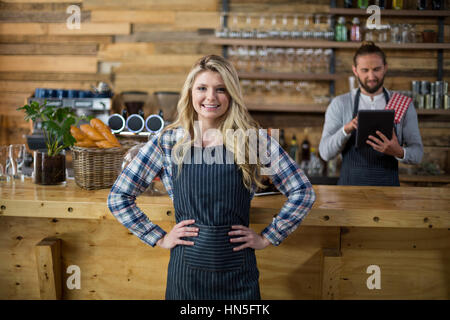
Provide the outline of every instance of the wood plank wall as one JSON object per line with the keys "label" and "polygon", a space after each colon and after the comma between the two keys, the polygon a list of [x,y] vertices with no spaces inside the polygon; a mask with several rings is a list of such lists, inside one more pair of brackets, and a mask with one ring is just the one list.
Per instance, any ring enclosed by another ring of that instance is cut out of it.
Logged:
{"label": "wood plank wall", "polygon": [[[179,91],[192,64],[201,56],[212,53],[221,54],[222,47],[208,44],[204,41],[210,34],[198,31],[216,28],[219,24],[221,0],[162,0],[77,0],[73,2],[69,0],[0,0],[0,144],[25,142],[24,135],[30,133],[30,125],[24,122],[22,114],[16,110],[37,87],[54,88],[88,89],[99,81],[105,81],[113,87],[116,93],[127,90],[142,90],[151,93],[163,90]],[[388,50],[389,67],[398,74],[386,78],[386,87],[396,90],[409,90],[411,79],[436,80],[437,52],[424,50],[411,51]],[[450,173],[450,120],[448,116],[428,116],[420,118],[420,127],[426,149],[425,161],[437,161],[441,167]],[[288,141],[294,133],[301,141],[304,127],[309,127],[309,137],[314,147],[320,140],[324,114],[290,114],[257,112],[254,117],[265,127],[285,128]],[[230,0],[231,12],[325,13],[329,11],[329,1],[261,0]],[[337,51],[336,67],[339,74],[350,75],[353,50],[341,49]],[[81,7],[81,30],[71,30],[66,27],[67,7],[73,4]],[[389,23],[415,23],[419,31],[426,29],[436,29],[436,18],[394,18]],[[444,51],[445,80],[449,82],[450,52]],[[348,90],[347,81],[337,81],[335,93],[340,94]],[[327,82],[317,82],[314,92],[326,94],[328,89]],[[445,42],[450,42],[450,18],[445,18]],[[150,99],[144,110],[148,114],[155,111],[154,102]],[[293,97],[275,97],[280,101],[292,101]],[[416,72],[420,77],[408,77],[405,72]],[[411,9],[416,1],[404,1]],[[450,9],[450,1],[446,0],[446,6]]]}

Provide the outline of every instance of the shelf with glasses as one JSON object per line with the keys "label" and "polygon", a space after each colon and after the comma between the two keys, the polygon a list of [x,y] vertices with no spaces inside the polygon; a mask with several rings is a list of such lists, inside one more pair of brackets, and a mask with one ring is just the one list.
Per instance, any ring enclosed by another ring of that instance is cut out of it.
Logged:
{"label": "shelf with glasses", "polygon": [[[384,9],[380,10],[382,16],[388,16],[411,17],[418,16],[423,17],[446,17],[450,16],[450,10],[406,10]],[[366,9],[348,8],[330,8],[329,13],[335,15],[368,15]]]}
{"label": "shelf with glasses", "polygon": [[239,77],[240,79],[257,80],[293,80],[316,81],[334,81],[343,78],[342,76],[335,74],[322,74],[288,73],[261,72],[238,72]]}
{"label": "shelf with glasses", "polygon": [[[343,42],[319,40],[292,40],[270,39],[266,40],[254,39],[244,39],[222,38],[211,38],[206,41],[210,44],[213,44],[227,46],[237,46],[280,47],[305,48],[327,48],[354,49],[360,47],[362,42]],[[445,49],[450,50],[450,43],[403,43],[399,44],[395,43],[376,43],[383,49],[388,49],[409,50],[413,49],[420,50],[424,50]]]}

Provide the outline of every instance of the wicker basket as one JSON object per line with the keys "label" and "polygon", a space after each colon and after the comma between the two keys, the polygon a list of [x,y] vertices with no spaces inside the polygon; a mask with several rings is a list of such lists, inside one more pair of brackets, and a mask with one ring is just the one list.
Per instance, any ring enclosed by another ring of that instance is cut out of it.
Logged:
{"label": "wicker basket", "polygon": [[125,146],[107,149],[93,148],[86,148],[75,146],[71,147],[75,180],[76,184],[81,188],[89,190],[110,188],[114,183],[120,173],[124,155],[130,147]]}

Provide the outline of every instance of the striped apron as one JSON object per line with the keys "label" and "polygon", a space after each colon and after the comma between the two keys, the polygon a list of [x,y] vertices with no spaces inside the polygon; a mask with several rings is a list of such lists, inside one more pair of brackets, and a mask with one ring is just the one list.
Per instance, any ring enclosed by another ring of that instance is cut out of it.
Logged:
{"label": "striped apron", "polygon": [[[356,130],[354,130],[346,144],[342,154],[343,159],[340,177],[338,181],[338,185],[383,186],[399,186],[398,165],[398,161],[392,156],[376,151],[369,145],[358,148],[355,147],[356,134]],[[357,114],[359,109],[360,89],[358,89],[355,97],[353,115],[353,119]],[[386,89],[382,88],[385,98],[387,104],[389,100],[389,96]]]}
{"label": "striped apron", "polygon": [[[175,299],[180,300],[187,299],[218,300],[241,299],[260,299],[259,276],[254,249],[248,248],[235,252],[231,249],[242,244],[229,243],[230,237],[228,233],[231,229],[231,225],[240,225],[249,226],[249,213],[251,198],[251,194],[244,186],[241,172],[236,164],[226,164],[226,157],[232,157],[232,153],[228,152],[223,145],[205,148],[195,147],[191,149],[191,164],[184,163],[179,177],[177,166],[174,165],[173,184],[175,215],[176,223],[186,220],[195,219],[195,225],[199,228],[198,237],[182,238],[194,242],[194,246],[178,245],[171,249],[167,280],[166,299]],[[222,158],[223,163],[206,164],[203,160],[201,164],[194,164],[194,152],[204,152],[216,157]]]}

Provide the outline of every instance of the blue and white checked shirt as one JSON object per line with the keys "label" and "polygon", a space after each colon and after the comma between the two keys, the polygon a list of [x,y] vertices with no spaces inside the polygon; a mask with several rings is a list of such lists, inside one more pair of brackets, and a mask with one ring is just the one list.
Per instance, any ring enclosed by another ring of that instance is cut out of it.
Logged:
{"label": "blue and white checked shirt", "polygon": [[[167,233],[150,220],[135,203],[136,197],[145,191],[156,176],[160,177],[171,199],[173,200],[173,186],[172,182],[173,164],[171,154],[172,148],[180,137],[180,130],[169,130],[164,132],[158,145],[159,135],[154,135],[139,151],[137,155],[122,172],[114,183],[107,200],[108,206],[115,218],[144,242],[152,246]],[[278,155],[270,164],[276,169],[268,175],[277,189],[288,198],[278,214],[273,220],[261,233],[265,237],[274,245],[278,245],[291,233],[297,228],[311,208],[315,200],[315,194],[311,184],[305,174],[273,138],[270,138],[270,152]]]}

